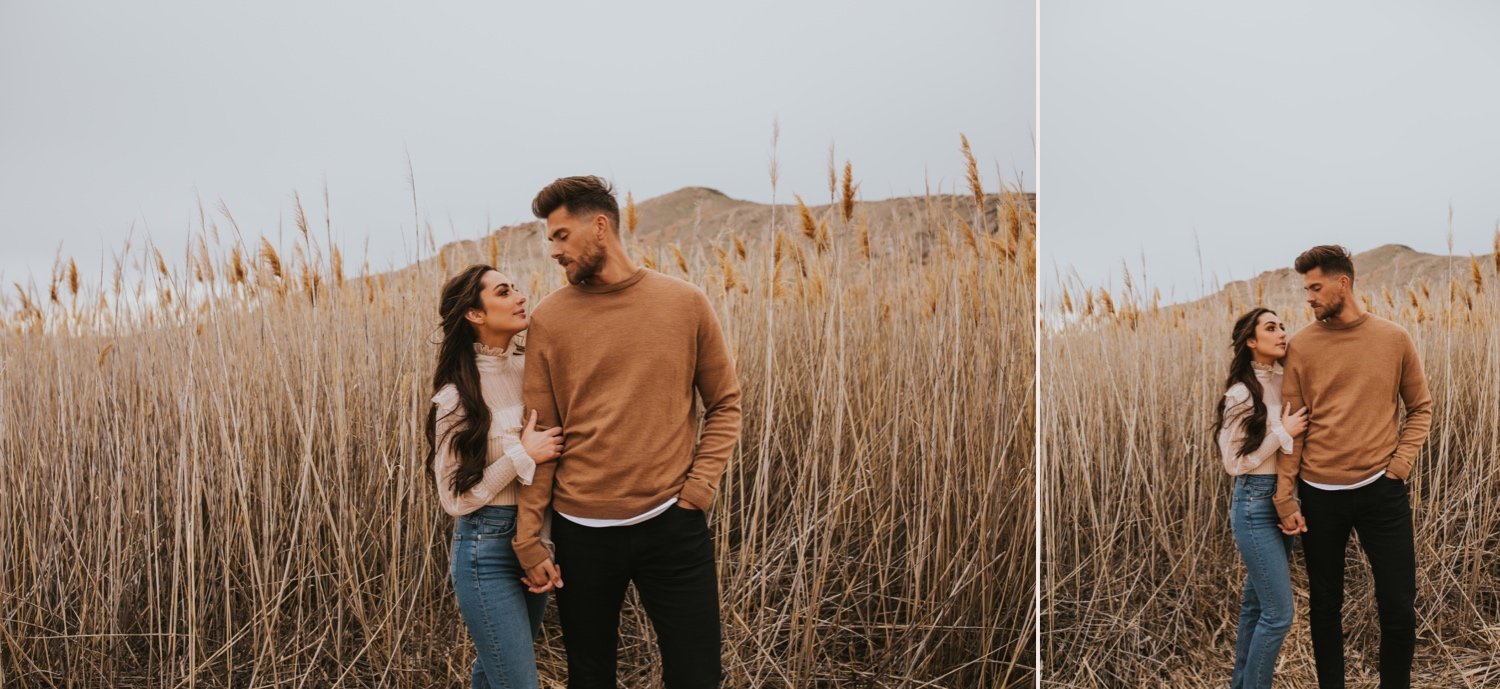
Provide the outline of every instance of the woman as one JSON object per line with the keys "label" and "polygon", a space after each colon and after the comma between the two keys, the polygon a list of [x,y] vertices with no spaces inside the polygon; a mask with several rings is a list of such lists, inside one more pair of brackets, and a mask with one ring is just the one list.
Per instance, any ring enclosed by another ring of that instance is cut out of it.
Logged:
{"label": "woman", "polygon": [[1281,390],[1283,373],[1279,362],[1286,352],[1287,333],[1279,317],[1269,309],[1257,307],[1239,318],[1234,325],[1232,340],[1233,357],[1225,391],[1217,410],[1216,434],[1224,468],[1235,477],[1230,516],[1234,537],[1247,571],[1242,598],[1235,661],[1231,682],[1232,689],[1264,689],[1272,686],[1272,677],[1279,650],[1293,619],[1293,601],[1289,571],[1290,538],[1282,533],[1272,498],[1277,485],[1277,458],[1280,452],[1292,452],[1292,438],[1305,430],[1307,415],[1305,407],[1294,414],[1282,409]]}
{"label": "woman", "polygon": [[433,383],[434,395],[426,429],[432,454],[428,461],[443,510],[456,517],[449,568],[460,609],[478,653],[470,678],[474,688],[538,686],[533,641],[539,629],[546,597],[527,592],[521,582],[524,572],[512,551],[518,485],[530,483],[536,465],[555,460],[561,452],[561,429],[535,430],[535,411],[522,430],[521,381],[524,357],[515,337],[527,328],[526,299],[507,278],[489,266],[474,264],[449,280],[442,289],[440,308],[442,336]]}

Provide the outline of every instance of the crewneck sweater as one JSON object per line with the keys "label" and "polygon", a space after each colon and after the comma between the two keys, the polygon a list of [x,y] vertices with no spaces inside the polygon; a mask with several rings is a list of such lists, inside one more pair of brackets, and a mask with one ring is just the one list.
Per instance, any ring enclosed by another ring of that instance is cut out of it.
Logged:
{"label": "crewneck sweater", "polygon": [[[1432,401],[1414,342],[1401,325],[1368,313],[1349,325],[1319,321],[1302,329],[1289,339],[1283,383],[1283,403],[1293,408],[1308,407],[1308,429],[1278,461],[1278,485],[1275,501],[1280,516],[1286,517],[1300,510],[1294,492],[1297,477],[1321,484],[1353,485],[1383,470],[1392,478],[1405,481],[1430,430]],[[1404,424],[1400,411],[1405,404]]]}
{"label": "crewneck sweater", "polygon": [[465,416],[456,387],[450,383],[442,387],[431,399],[437,406],[435,433],[434,471],[441,505],[450,515],[458,516],[472,512],[485,505],[515,505],[517,501],[517,484],[530,484],[537,466],[520,443],[519,434],[522,427],[522,378],[525,358],[518,354],[514,340],[504,349],[491,348],[479,343],[474,344],[475,361],[479,374],[483,398],[491,414],[487,460],[487,465],[480,481],[466,492],[454,494],[452,480],[461,459],[452,446],[451,432]]}
{"label": "crewneck sweater", "polygon": [[[538,427],[562,426],[564,449],[557,461],[537,467],[533,483],[520,492],[515,550],[523,566],[532,568],[551,556],[539,539],[545,509],[587,519],[624,519],[640,515],[676,496],[706,510],[712,504],[721,475],[737,441],[741,424],[740,392],[733,361],[717,319],[703,290],[682,280],[642,268],[625,280],[609,285],[570,285],[550,294],[534,309],[528,336],[524,391],[525,407],[538,411]],[[694,406],[694,392],[701,398],[702,423]]]}
{"label": "crewneck sweater", "polygon": [[1281,452],[1291,452],[1293,441],[1281,424],[1283,367],[1279,364],[1265,365],[1252,361],[1253,374],[1262,387],[1262,400],[1266,407],[1266,434],[1260,445],[1247,454],[1239,454],[1246,436],[1245,424],[1254,409],[1250,392],[1244,383],[1235,383],[1225,391],[1224,416],[1218,439],[1222,464],[1230,475],[1257,474],[1275,474],[1276,462],[1267,462]]}

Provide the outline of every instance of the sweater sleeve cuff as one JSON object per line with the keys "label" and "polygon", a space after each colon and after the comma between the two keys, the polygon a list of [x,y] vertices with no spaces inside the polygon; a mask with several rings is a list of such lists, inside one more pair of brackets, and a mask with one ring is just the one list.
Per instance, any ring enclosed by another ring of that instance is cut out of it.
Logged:
{"label": "sweater sleeve cuff", "polygon": [[536,463],[525,450],[519,442],[506,442],[505,455],[515,468],[516,475],[521,484],[526,485],[532,484],[536,467]]}
{"label": "sweater sleeve cuff", "polygon": [[1278,427],[1271,429],[1279,442],[1281,452],[1285,454],[1291,454],[1293,450],[1293,440],[1289,434],[1282,428]]}
{"label": "sweater sleeve cuff", "polygon": [[524,539],[517,538],[513,544],[513,548],[523,568],[529,570],[551,558],[552,554],[543,543],[539,537],[534,536]]}
{"label": "sweater sleeve cuff", "polygon": [[713,488],[708,486],[702,481],[690,478],[684,485],[679,495],[679,499],[688,501],[700,509],[707,510],[712,504],[715,492]]}

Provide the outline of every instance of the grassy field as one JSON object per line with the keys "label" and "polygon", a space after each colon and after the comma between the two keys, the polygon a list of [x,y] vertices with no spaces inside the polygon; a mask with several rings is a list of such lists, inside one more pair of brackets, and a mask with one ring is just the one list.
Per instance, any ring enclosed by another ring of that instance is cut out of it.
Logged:
{"label": "grassy field", "polygon": [[[397,273],[348,270],[323,228],[298,213],[298,230],[281,246],[235,226],[227,209],[218,209],[178,262],[145,245],[121,251],[122,268],[89,285],[65,259],[47,288],[7,290],[0,347],[0,686],[465,687],[473,655],[446,577],[450,525],[420,467],[439,287],[446,276],[473,261],[493,262],[538,298],[563,284],[540,235],[487,239],[438,252]],[[721,241],[678,245],[627,238],[645,264],[701,284],[715,304],[734,352],[745,393],[743,435],[712,513],[719,551],[728,686],[1029,687],[1033,679],[1034,215],[1021,193],[985,193],[969,158],[972,187],[923,199],[925,222],[907,228],[867,214],[848,168],[831,170],[828,205],[778,207],[770,224],[743,227]],[[648,623],[632,602],[625,615],[621,655],[624,686],[658,686]],[[551,609],[538,649],[544,686],[561,686],[564,663]]]}
{"label": "grassy field", "polygon": [[[1042,331],[1041,372],[1042,653],[1047,687],[1220,687],[1228,684],[1243,571],[1227,519],[1231,480],[1220,466],[1210,427],[1228,365],[1230,328],[1235,317],[1271,294],[1297,294],[1285,285],[1245,284],[1189,305],[1162,307],[1140,287],[1127,286],[1124,295],[1070,285],[1047,310],[1060,316]],[[1366,307],[1407,327],[1418,345],[1435,402],[1433,429],[1417,462],[1412,484],[1418,567],[1418,641],[1414,687],[1500,687],[1500,464],[1500,346],[1494,337],[1500,325],[1499,261],[1455,257],[1451,278],[1435,284],[1371,285],[1362,290]],[[1349,548],[1345,611],[1346,653],[1350,687],[1375,687],[1378,641],[1372,585],[1361,551]],[[1298,616],[1281,654],[1277,686],[1316,687],[1306,620],[1306,582],[1299,545],[1292,564]],[[1270,304],[1294,331],[1312,318],[1306,305],[1289,296]]]}

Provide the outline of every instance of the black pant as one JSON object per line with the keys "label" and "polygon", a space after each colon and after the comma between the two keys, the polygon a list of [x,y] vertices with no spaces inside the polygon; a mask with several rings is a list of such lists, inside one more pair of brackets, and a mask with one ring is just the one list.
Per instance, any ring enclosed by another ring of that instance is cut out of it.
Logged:
{"label": "black pant", "polygon": [[1353,490],[1337,491],[1320,490],[1300,481],[1299,492],[1307,530],[1302,539],[1309,584],[1309,619],[1319,685],[1321,689],[1341,689],[1345,688],[1342,622],[1345,552],[1351,530],[1355,532],[1369,562],[1374,581],[1380,629],[1380,689],[1408,689],[1415,644],[1415,562],[1413,527],[1406,483],[1384,476],[1370,484]]}
{"label": "black pant", "polygon": [[720,627],[717,580],[712,537],[704,512],[674,506],[648,521],[628,526],[593,528],[579,525],[559,516],[553,520],[553,538],[564,584],[556,593],[568,668],[569,689],[617,688],[616,667],[620,610],[628,583],[633,582],[655,631],[662,659],[663,679],[667,689],[717,688],[721,680]]}

